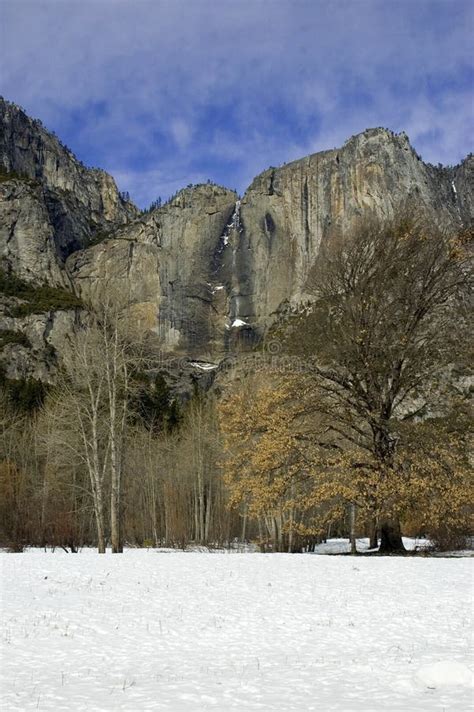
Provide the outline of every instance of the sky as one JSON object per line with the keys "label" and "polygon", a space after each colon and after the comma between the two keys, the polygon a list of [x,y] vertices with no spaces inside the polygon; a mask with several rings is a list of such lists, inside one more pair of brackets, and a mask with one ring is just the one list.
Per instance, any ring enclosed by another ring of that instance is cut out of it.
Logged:
{"label": "sky", "polygon": [[340,146],[351,136],[370,127],[383,126],[397,132],[404,130],[425,162],[456,164],[472,150],[474,5],[473,0],[0,0],[0,95],[22,107],[60,137],[85,164],[106,169],[141,208],[160,196],[165,199],[184,185],[211,180],[242,192],[261,170],[322,150]]}

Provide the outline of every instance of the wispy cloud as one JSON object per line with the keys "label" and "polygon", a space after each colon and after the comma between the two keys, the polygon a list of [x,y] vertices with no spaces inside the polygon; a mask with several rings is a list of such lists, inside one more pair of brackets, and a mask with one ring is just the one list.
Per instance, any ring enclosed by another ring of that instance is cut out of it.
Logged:
{"label": "wispy cloud", "polygon": [[0,92],[54,129],[86,163],[102,166],[116,174],[119,185],[143,205],[160,195],[165,197],[183,184],[209,178],[242,191],[255,173],[312,151],[332,147],[367,127],[383,125],[398,131],[406,130],[418,151],[430,162],[457,163],[470,149],[473,4],[468,0],[267,0],[3,0],[2,8]]}

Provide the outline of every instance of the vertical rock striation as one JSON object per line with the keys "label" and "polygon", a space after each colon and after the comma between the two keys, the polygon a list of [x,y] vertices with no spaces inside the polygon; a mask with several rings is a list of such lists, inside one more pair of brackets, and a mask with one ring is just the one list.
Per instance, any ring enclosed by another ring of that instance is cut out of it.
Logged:
{"label": "vertical rock striation", "polygon": [[22,109],[0,97],[0,168],[3,174],[16,174],[40,185],[44,201],[54,233],[54,240],[59,259],[63,259],[73,251],[85,246],[97,232],[109,231],[139,214],[135,206],[121,196],[112,177],[103,171],[96,169],[88,169],[76,159],[69,149],[43,127],[40,121],[29,118]]}
{"label": "vertical rock striation", "polygon": [[245,267],[241,279],[247,298],[247,319],[259,325],[265,324],[284,303],[297,303],[305,298],[305,283],[322,241],[329,238],[332,230],[336,227],[344,232],[350,230],[356,220],[368,209],[382,217],[391,218],[400,206],[411,205],[423,210],[436,221],[454,230],[472,224],[474,216],[473,195],[473,155],[454,168],[435,167],[424,163],[412,148],[405,134],[396,134],[384,129],[371,129],[348,140],[342,148],[314,154],[276,169],[272,168],[259,175],[253,182],[242,199],[241,220],[243,231],[240,242],[241,262],[250,266],[250,274]]}
{"label": "vertical rock striation", "polygon": [[104,282],[117,291],[128,290],[131,302],[147,316],[146,324],[160,334],[165,348],[186,350],[190,355],[206,353],[222,339],[225,321],[216,304],[220,295],[216,286],[219,276],[216,260],[221,236],[234,208],[238,196],[232,191],[210,184],[185,189],[168,203],[143,216],[116,232],[113,237],[94,247],[72,254],[67,261],[66,267],[80,295],[92,301]]}
{"label": "vertical rock striation", "polygon": [[[413,205],[453,232],[472,225],[474,214],[474,159],[471,153],[458,167],[437,167],[424,163],[412,148],[406,135],[373,128],[349,139],[342,148],[317,153],[277,168],[270,168],[257,176],[241,199],[234,192],[213,184],[188,187],[160,208],[144,215],[120,195],[112,178],[102,171],[86,169],[41,123],[28,117],[19,107],[0,99],[0,252],[2,269],[32,283],[68,288],[93,305],[105,288],[126,296],[141,328],[159,333],[164,348],[197,359],[215,361],[238,346],[249,346],[259,339],[279,312],[307,299],[306,284],[322,242],[330,239],[334,230],[348,232],[365,210],[390,219],[402,205]],[[35,316],[24,322],[12,322],[6,305],[4,330],[27,330],[39,356],[41,341],[49,344],[54,333],[54,349],[60,352],[61,337],[78,322],[78,314]],[[19,344],[8,346],[8,358],[18,374],[28,360]],[[38,374],[45,374],[44,358]]]}

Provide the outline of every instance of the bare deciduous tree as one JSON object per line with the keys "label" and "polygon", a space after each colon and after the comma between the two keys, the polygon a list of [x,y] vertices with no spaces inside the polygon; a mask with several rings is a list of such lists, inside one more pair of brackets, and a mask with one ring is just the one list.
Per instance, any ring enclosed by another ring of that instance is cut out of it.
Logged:
{"label": "bare deciduous tree", "polygon": [[114,294],[105,295],[91,316],[89,325],[69,341],[63,360],[64,369],[55,396],[62,431],[67,430],[63,438],[64,447],[85,463],[89,477],[97,530],[98,548],[101,553],[105,552],[106,542],[105,502],[106,490],[110,492],[110,537],[113,554],[121,552],[123,545],[121,532],[124,452],[130,403],[132,395],[132,372],[140,364],[140,355],[137,343],[133,341],[128,323],[126,302]]}

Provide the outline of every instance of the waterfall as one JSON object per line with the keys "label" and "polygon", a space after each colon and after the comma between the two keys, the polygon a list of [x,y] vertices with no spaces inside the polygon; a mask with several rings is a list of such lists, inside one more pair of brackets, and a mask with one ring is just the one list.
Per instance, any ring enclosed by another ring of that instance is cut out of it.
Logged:
{"label": "waterfall", "polygon": [[229,241],[230,234],[235,231],[241,233],[243,229],[241,225],[240,215],[241,201],[237,199],[234,209],[230,222],[225,226],[221,239],[225,247]]}
{"label": "waterfall", "polygon": [[[250,326],[241,315],[241,296],[235,293],[235,289],[237,285],[236,275],[237,271],[237,254],[240,242],[238,238],[244,231],[241,219],[241,201],[237,200],[235,204],[233,212],[221,235],[216,254],[219,260],[219,262],[214,273],[217,277],[219,273],[220,267],[224,266],[224,270],[228,270],[227,277],[228,312],[225,327],[227,329],[249,328]],[[222,254],[229,243],[231,248],[231,255],[227,250],[227,256],[224,262],[220,262]],[[224,285],[212,286],[212,295],[224,288]]]}

